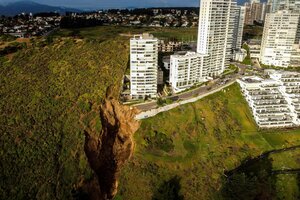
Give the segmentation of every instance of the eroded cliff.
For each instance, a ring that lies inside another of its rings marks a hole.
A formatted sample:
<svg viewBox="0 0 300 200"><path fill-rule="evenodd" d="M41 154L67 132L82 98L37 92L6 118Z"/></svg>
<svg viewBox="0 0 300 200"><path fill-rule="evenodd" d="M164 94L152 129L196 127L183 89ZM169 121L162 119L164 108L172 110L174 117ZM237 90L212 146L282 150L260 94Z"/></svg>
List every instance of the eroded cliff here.
<svg viewBox="0 0 300 200"><path fill-rule="evenodd" d="M89 192L90 199L97 199L102 200L111 199L116 195L118 187L118 178L121 170L125 163L132 155L134 147L133 134L138 130L140 123L135 120L136 110L126 106L121 105L118 101L113 98L108 90L108 95L99 108L99 113L102 125L102 130L98 132L91 126L85 129L85 152L91 167L97 176L97 180L94 180L92 194ZM95 188L95 184L100 187Z"/></svg>

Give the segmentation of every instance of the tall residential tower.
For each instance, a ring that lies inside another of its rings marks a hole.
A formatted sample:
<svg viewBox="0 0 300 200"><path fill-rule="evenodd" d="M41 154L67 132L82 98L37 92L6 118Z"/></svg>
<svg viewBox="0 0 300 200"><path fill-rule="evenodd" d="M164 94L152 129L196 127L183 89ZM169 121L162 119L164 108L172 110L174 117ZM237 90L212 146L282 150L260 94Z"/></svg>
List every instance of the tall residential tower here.
<svg viewBox="0 0 300 200"><path fill-rule="evenodd" d="M236 49L240 49L242 46L243 31L244 27L245 17L246 8L243 6L237 6L235 18L234 28L233 41L233 48Z"/></svg>
<svg viewBox="0 0 300 200"><path fill-rule="evenodd" d="M199 21L198 40L197 53L205 55L203 65L204 76L214 77L220 75L229 64L230 59L232 55L233 44L233 37L236 8L237 5L236 0L200 0L200 12Z"/></svg>
<svg viewBox="0 0 300 200"><path fill-rule="evenodd" d="M287 10L300 11L300 0L268 0L268 4L270 7L270 12L276 12L280 10Z"/></svg>
<svg viewBox="0 0 300 200"><path fill-rule="evenodd" d="M261 50L261 62L266 65L271 65L280 67L284 67L295 66L295 67L300 66L299 59L300 55L299 50L300 39L299 41L300 19L300 14L285 10L281 10L274 13L268 13L267 15L263 34Z"/></svg>
<svg viewBox="0 0 300 200"><path fill-rule="evenodd" d="M131 88L131 97L134 99L139 99L148 97L155 98L157 94L157 88L158 54L158 40L151 35L147 34L140 35L135 35L130 41L130 66Z"/></svg>

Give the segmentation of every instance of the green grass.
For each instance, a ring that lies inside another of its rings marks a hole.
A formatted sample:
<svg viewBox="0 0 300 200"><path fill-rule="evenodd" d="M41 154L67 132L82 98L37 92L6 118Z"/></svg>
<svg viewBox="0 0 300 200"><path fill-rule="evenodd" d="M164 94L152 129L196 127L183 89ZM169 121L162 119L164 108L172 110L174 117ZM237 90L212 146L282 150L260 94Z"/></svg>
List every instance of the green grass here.
<svg viewBox="0 0 300 200"><path fill-rule="evenodd" d="M247 44L243 44L243 50L244 48L247 52L247 55L243 62L242 63L246 65L251 65L252 63L250 55L250 50L248 45Z"/></svg>
<svg viewBox="0 0 300 200"><path fill-rule="evenodd" d="M98 26L96 27L85 28L77 29L64 29L57 31L54 35L54 37L66 37L76 35L83 38L103 40L111 39L122 34L128 35L137 34L148 32L152 34L160 39L171 40L186 41L197 40L197 28L150 28L132 27L110 26Z"/></svg>
<svg viewBox="0 0 300 200"><path fill-rule="evenodd" d="M78 188L81 182L90 178L92 174L83 151L84 143L84 134L79 122L81 117L89 111L92 103L99 103L104 96L106 88L113 84L119 85L128 64L129 37L119 37L119 33L131 34L150 32L161 38L183 40L187 41L196 36L196 29L172 28L95 27L76 30L60 30L53 35L53 39L42 41L38 39L32 41L32 46L17 52L13 59L7 62L0 62L0 112L0 142L1 146L0 153L0 199L72 199L71 191ZM181 192L185 199L220 199L220 191L224 170L234 169L248 156L256 156L265 151L300 144L299 129L289 130L258 130L251 113L236 84L222 91L197 102L183 106L143 121L140 130L135 134L136 148L132 159L123 170L120 182L120 189L117 199L151 199L161 187L175 176L180 177ZM297 194L297 185L298 177L281 175L277 182L279 195L286 195L290 198ZM292 153L289 160L285 160L287 155L274 157L274 168L280 168L282 164L298 168L297 155ZM81 121L87 123L95 118L98 130L100 129L99 116L91 115ZM72 38L62 39L71 35L77 35L76 39Z"/></svg>
<svg viewBox="0 0 300 200"><path fill-rule="evenodd" d="M32 39L29 47L20 50L9 60L4 57L0 57L0 94L1 98L0 105L0 142L1 146L0 155L1 162L0 167L0 199L72 199L72 189L76 191L92 174L84 153L84 137L83 128L79 121L86 123L95 120L97 129L101 129L101 124L98 115L89 115L84 118L93 103L100 103L108 86L116 85L119 89L119 85L128 65L129 53L129 36L126 35L149 32L157 36L170 39L188 40L196 35L196 29L150 28L141 28L104 26L71 30L59 30L49 37ZM163 152L171 150L173 145L168 136L158 135L156 142L151 144L154 147L161 147ZM11 40L1 36L0 41ZM118 97L117 89L114 95ZM126 36L121 37L121 33Z"/></svg>
<svg viewBox="0 0 300 200"><path fill-rule="evenodd" d="M15 40L16 38L16 37L6 34L0 34L0 42L10 42Z"/></svg>
<svg viewBox="0 0 300 200"><path fill-rule="evenodd" d="M123 38L117 37L113 40L103 41L78 41L71 39L57 39L53 43L46 45L38 39L34 41L33 46L18 52L10 62L0 62L0 94L1 98L0 105L0 143L1 147L0 154L1 163L0 168L0 199L72 199L72 190L76 191L81 182L90 178L92 174L84 152L84 138L83 127L79 122L82 116L90 110L90 105L94 103L100 103L104 96L108 86L115 84L118 88L128 63L128 56L129 42ZM98 129L102 128L99 116L92 115L82 121L87 123L94 118ZM116 98L119 91L115 91Z"/></svg>
<svg viewBox="0 0 300 200"><path fill-rule="evenodd" d="M141 127L136 134L136 149L133 159L123 171L120 185L121 189L118 195L126 199L151 199L153 192L159 190L157 186L176 175L181 177L181 192L186 199L218 199L222 198L219 190L222 185L223 174L224 170L230 170L235 168L240 165L241 161L248 157L255 157L266 151L300 144L300 129L290 130L259 130L254 121L246 102L241 94L239 86L235 84L220 92L194 103L182 106L168 112L161 113L155 117L142 121ZM173 141L174 149L167 152L154 149L149 150L145 141L150 138L148 136L156 131L164 133ZM289 161L293 163L293 167L300 167L300 163L293 161ZM274 161L274 169L281 163ZM279 158L284 159L285 155Z"/></svg>
<svg viewBox="0 0 300 200"><path fill-rule="evenodd" d="M251 25L253 26L249 25L248 25L244 27L243 39L246 41L246 40L251 39L261 39L263 34L263 27L261 26Z"/></svg>
<svg viewBox="0 0 300 200"><path fill-rule="evenodd" d="M300 195L300 190L299 185L297 188L297 175L278 175L277 178L276 188L279 194L278 197L278 199L290 200L294 200L299 199Z"/></svg>
<svg viewBox="0 0 300 200"><path fill-rule="evenodd" d="M295 71L300 72L300 66L296 67L283 67L275 66L265 65L261 63L259 64L263 67L261 68L268 69L280 70L291 71Z"/></svg>

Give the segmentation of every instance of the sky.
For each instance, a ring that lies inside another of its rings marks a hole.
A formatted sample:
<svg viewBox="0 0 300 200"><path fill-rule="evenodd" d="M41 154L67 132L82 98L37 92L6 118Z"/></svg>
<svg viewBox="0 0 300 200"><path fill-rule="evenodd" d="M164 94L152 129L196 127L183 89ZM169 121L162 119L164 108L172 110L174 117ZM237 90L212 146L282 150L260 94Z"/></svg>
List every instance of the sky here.
<svg viewBox="0 0 300 200"><path fill-rule="evenodd" d="M76 8L84 8L88 9L103 8L119 8L142 7L195 7L199 6L199 0L32 0L40 4L44 4L56 6L62 6ZM7 3L11 2L20 1L21 0L0 0L0 3ZM243 3L247 0L238 0L239 3Z"/></svg>

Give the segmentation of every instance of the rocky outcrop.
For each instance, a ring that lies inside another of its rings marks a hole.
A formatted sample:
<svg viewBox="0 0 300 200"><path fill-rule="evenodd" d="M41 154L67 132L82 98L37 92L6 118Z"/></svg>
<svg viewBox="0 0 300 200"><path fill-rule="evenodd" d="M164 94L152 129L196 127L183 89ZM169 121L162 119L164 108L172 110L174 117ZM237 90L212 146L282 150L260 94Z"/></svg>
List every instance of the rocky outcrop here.
<svg viewBox="0 0 300 200"><path fill-rule="evenodd" d="M121 170L125 163L132 155L134 147L133 135L138 129L140 124L135 119L136 111L129 107L121 105L118 101L114 99L108 93L107 97L100 107L100 115L102 124L102 128L101 132L97 132L92 128L86 128L85 133L85 152L92 169L96 174L99 187L90 198L102 200L112 199L116 195L118 187L118 178Z"/></svg>

